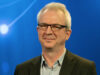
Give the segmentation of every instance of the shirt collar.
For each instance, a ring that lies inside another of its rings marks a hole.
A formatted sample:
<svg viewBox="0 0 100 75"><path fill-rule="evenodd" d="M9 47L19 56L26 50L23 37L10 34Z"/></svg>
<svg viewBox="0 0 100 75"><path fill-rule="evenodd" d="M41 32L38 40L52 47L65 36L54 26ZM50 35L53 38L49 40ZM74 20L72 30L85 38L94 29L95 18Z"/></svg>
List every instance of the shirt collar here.
<svg viewBox="0 0 100 75"><path fill-rule="evenodd" d="M59 64L57 65L61 66L66 52L66 48L64 48L64 52L55 63L55 64ZM47 64L42 54L41 66L43 67L44 65L48 65Z"/></svg>

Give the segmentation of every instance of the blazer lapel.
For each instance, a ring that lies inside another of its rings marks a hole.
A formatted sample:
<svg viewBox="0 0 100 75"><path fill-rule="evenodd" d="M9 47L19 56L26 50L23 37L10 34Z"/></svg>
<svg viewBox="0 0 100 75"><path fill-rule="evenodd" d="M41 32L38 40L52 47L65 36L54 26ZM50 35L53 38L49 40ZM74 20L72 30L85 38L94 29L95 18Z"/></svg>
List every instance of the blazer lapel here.
<svg viewBox="0 0 100 75"><path fill-rule="evenodd" d="M30 75L40 75L40 68L41 60L41 56L37 57L39 58L35 58L37 59L33 61L32 64L30 71Z"/></svg>
<svg viewBox="0 0 100 75"><path fill-rule="evenodd" d="M62 66L60 71L60 75L73 75L71 74L73 69L73 68L75 65L76 60L75 62L74 59L71 53L67 50L64 58ZM74 73L74 75L75 75L75 74Z"/></svg>

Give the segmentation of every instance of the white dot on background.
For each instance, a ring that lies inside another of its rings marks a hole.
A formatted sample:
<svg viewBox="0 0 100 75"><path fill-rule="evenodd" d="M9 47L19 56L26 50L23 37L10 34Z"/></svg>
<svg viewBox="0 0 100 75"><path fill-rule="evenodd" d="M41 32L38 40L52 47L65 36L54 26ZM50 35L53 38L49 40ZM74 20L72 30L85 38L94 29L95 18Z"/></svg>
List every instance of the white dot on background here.
<svg viewBox="0 0 100 75"><path fill-rule="evenodd" d="M8 32L8 26L5 24L4 24L0 26L0 33L3 34L7 34Z"/></svg>

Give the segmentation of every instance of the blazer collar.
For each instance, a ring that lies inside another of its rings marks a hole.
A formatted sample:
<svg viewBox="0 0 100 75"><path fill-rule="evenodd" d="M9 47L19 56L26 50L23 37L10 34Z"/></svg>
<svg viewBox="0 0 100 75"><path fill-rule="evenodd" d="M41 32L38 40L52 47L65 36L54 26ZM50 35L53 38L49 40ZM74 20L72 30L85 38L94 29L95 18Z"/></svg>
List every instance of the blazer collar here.
<svg viewBox="0 0 100 75"><path fill-rule="evenodd" d="M74 58L72 53L71 53L67 50L64 58L62 66L60 71L60 75L71 75L73 67L75 66L75 62L77 61L74 61Z"/></svg>

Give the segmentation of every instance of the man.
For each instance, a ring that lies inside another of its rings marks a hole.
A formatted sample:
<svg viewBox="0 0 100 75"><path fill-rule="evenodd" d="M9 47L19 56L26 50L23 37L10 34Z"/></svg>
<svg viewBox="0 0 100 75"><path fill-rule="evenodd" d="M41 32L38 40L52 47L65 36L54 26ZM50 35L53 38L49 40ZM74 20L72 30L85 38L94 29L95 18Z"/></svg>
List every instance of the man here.
<svg viewBox="0 0 100 75"><path fill-rule="evenodd" d="M70 52L65 48L65 44L66 40L68 40L70 36L72 31L71 30L71 18L70 14L64 5L60 3L51 3L47 5L38 13L37 19L38 21L37 32L38 30L38 35L42 48L42 55L32 59L17 66L15 71L15 75L96 75L96 70L94 62L83 58L73 54Z"/></svg>

